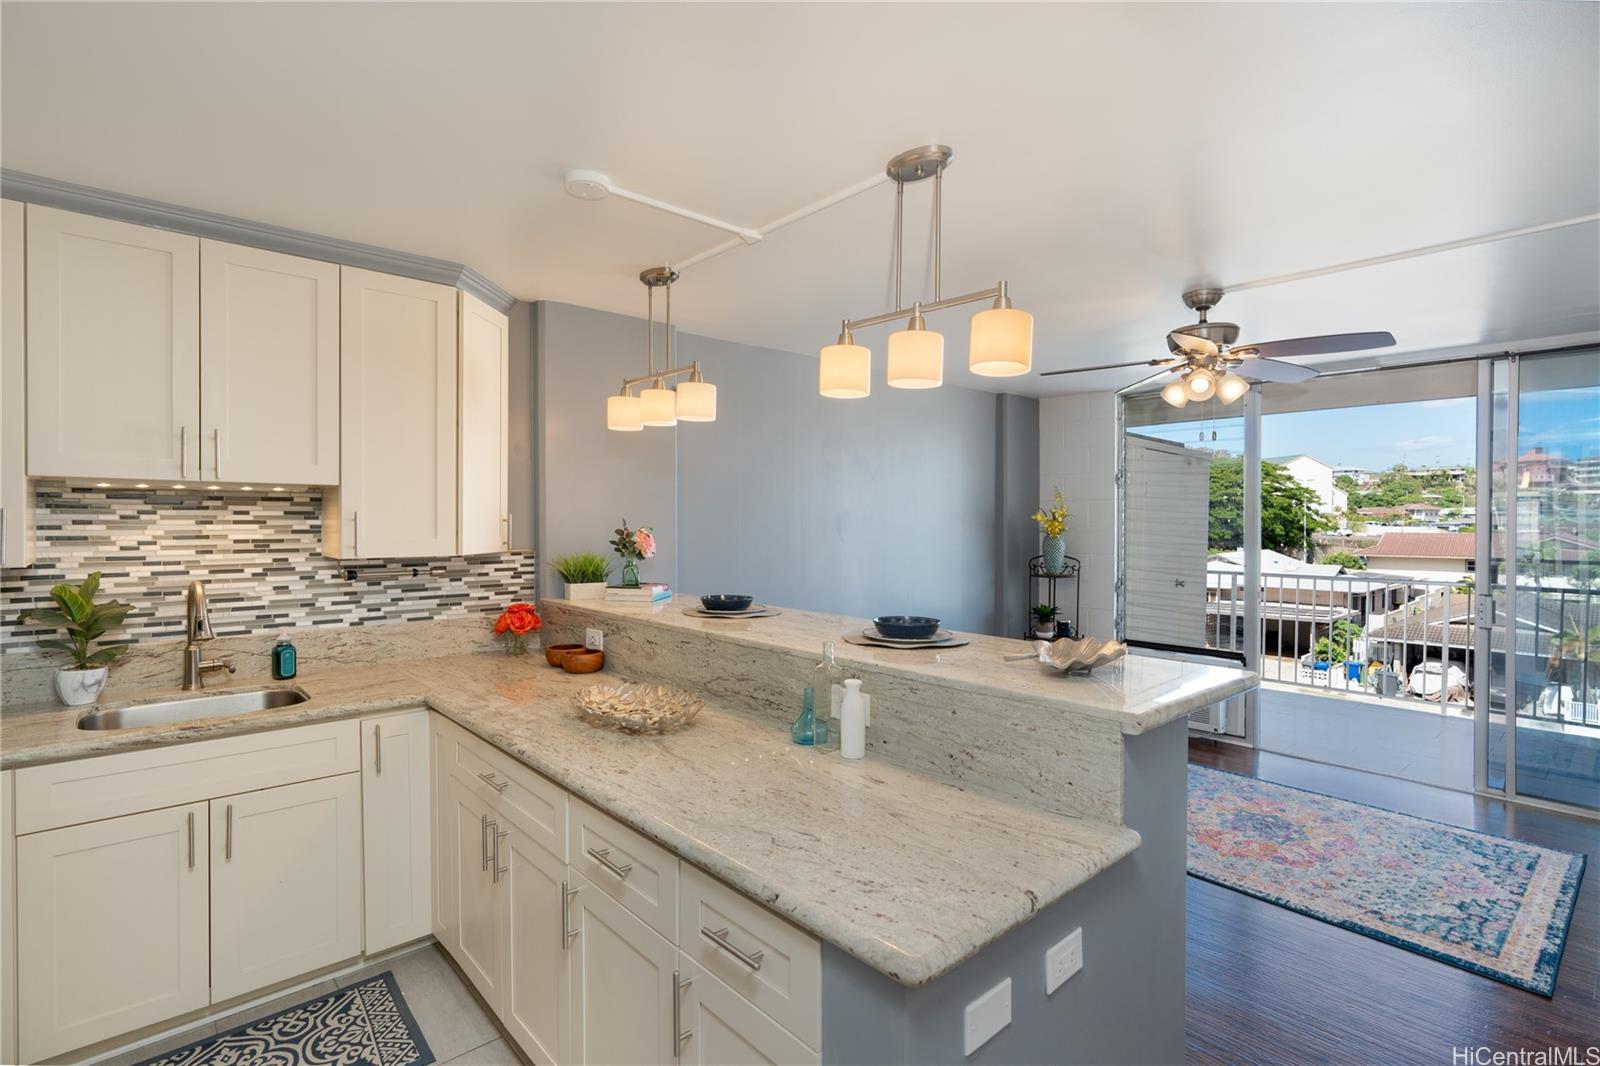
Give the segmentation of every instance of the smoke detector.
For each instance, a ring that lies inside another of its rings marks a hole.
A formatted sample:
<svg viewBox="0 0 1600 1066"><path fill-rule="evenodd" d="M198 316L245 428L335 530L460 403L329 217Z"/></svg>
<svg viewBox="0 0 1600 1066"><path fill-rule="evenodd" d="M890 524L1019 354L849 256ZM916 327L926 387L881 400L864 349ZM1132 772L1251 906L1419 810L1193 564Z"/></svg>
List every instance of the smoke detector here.
<svg viewBox="0 0 1600 1066"><path fill-rule="evenodd" d="M611 193L612 185L608 175L600 171L587 169L575 169L567 172L565 176L565 188L569 195L581 200L592 201L604 199Z"/></svg>

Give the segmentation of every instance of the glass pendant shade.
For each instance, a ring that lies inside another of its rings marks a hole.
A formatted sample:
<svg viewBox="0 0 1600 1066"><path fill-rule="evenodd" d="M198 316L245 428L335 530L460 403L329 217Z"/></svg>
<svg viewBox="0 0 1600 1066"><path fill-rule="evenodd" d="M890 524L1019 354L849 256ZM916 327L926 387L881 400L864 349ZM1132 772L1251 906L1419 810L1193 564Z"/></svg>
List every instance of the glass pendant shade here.
<svg viewBox="0 0 1600 1066"><path fill-rule="evenodd" d="M1163 400L1175 408L1183 408L1189 401L1188 391L1183 378L1173 377L1162 389L1160 394Z"/></svg>
<svg viewBox="0 0 1600 1066"><path fill-rule="evenodd" d="M680 383L676 388L676 415L678 420L689 422L711 422L716 420L716 409L717 390L715 385L701 380L688 380Z"/></svg>
<svg viewBox="0 0 1600 1066"><path fill-rule="evenodd" d="M1190 398L1201 400L1209 398L1214 392L1216 383L1215 378L1211 372L1203 367L1199 367L1189 372L1184 378Z"/></svg>
<svg viewBox="0 0 1600 1066"><path fill-rule="evenodd" d="M993 307L972 317L969 350L969 371L984 376L1015 376L1030 371L1033 333L1033 318L1029 313L1009 307Z"/></svg>
<svg viewBox="0 0 1600 1066"><path fill-rule="evenodd" d="M871 381L871 352L866 346L842 342L824 347L820 351L819 370L819 394L831 398L864 398L870 395Z"/></svg>
<svg viewBox="0 0 1600 1066"><path fill-rule="evenodd" d="M614 395L607 398L607 429L615 431L640 431L643 427L640 398L630 395Z"/></svg>
<svg viewBox="0 0 1600 1066"><path fill-rule="evenodd" d="M1216 397L1222 404L1230 404L1244 395L1249 389L1249 382L1235 373L1228 372L1216 383Z"/></svg>
<svg viewBox="0 0 1600 1066"><path fill-rule="evenodd" d="M659 378L652 387L643 389L640 394L642 425L656 427L669 427L677 424L676 396L673 390L664 388Z"/></svg>
<svg viewBox="0 0 1600 1066"><path fill-rule="evenodd" d="M891 333L888 341L887 354L887 383L892 387L913 389L932 388L942 385L943 367L943 337L939 333L926 329L921 320L921 313L917 312L913 315L909 328Z"/></svg>

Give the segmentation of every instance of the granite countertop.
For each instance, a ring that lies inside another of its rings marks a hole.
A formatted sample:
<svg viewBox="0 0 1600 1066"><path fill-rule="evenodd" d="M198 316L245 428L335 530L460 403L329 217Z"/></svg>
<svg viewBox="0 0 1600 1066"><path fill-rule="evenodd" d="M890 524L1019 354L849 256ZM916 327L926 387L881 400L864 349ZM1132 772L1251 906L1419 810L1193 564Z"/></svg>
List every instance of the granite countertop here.
<svg viewBox="0 0 1600 1066"><path fill-rule="evenodd" d="M684 613L684 607L699 606L697 596L678 595L653 605L542 598L575 610L705 634L733 643L786 650L814 659L826 641L836 641L836 659L842 663L866 663L878 670L976 692L1020 697L1083 715L1115 721L1124 734L1139 734L1176 720L1223 699L1258 687L1258 676L1241 668L1180 661L1135 653L1086 675L1065 675L1036 661L1004 662L1005 656L1028 653L1032 642L973 633L961 633L971 641L960 648L915 650L854 645L841 639L845 633L860 633L870 619L783 608L780 615L757 618L714 618Z"/></svg>
<svg viewBox="0 0 1600 1066"><path fill-rule="evenodd" d="M1130 828L1041 811L977 791L968 791L872 760L847 764L836 753L793 746L783 730L710 701L690 728L667 737L633 737L592 729L575 716L569 697L588 683L619 680L615 673L577 677L552 669L536 654L521 658L481 654L337 669L295 681L312 699L290 708L120 731L77 731L74 708L23 706L0 713L0 768L11 768L342 718L424 703L567 789L905 986L930 982L1137 848L1141 838Z"/></svg>

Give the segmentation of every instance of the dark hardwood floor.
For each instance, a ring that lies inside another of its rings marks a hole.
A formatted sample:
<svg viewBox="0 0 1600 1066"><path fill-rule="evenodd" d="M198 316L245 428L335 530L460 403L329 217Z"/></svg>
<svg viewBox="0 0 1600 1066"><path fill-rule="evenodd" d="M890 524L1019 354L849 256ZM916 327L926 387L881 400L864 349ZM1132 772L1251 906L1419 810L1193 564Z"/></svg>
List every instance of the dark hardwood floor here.
<svg viewBox="0 0 1600 1066"><path fill-rule="evenodd" d="M1547 999L1194 878L1187 879L1187 1050L1190 1063L1423 1063L1452 1066L1451 1049L1484 1046L1499 1050L1577 1047L1580 1064L1589 1048L1600 1045L1600 822L1202 740L1190 740L1189 761L1589 856L1553 998Z"/></svg>

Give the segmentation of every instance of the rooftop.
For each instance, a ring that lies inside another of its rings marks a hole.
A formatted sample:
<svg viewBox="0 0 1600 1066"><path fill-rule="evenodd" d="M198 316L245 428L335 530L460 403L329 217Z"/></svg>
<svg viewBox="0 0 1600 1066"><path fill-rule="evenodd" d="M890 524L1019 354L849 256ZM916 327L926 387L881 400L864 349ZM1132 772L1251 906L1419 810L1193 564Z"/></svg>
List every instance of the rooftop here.
<svg viewBox="0 0 1600 1066"><path fill-rule="evenodd" d="M1386 532L1370 547L1357 550L1357 554L1365 556L1402 557L1448 559L1472 559L1475 555L1475 533L1425 532Z"/></svg>

